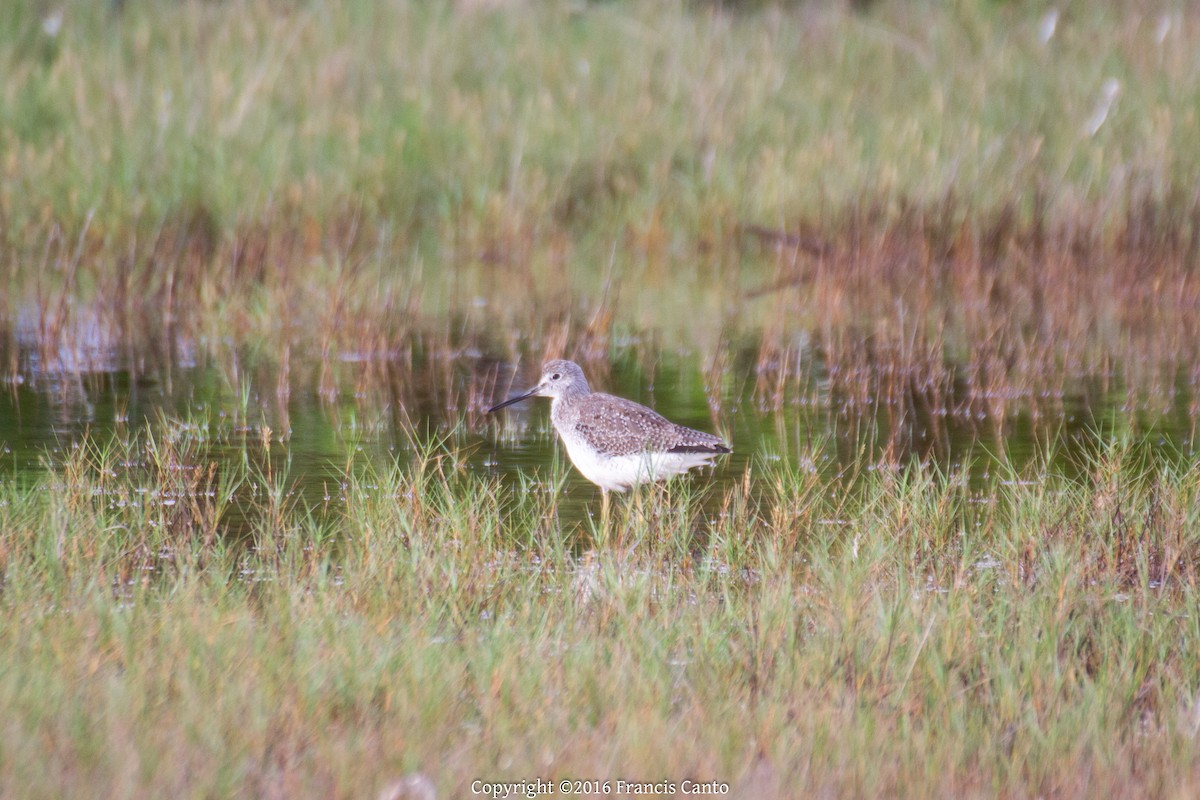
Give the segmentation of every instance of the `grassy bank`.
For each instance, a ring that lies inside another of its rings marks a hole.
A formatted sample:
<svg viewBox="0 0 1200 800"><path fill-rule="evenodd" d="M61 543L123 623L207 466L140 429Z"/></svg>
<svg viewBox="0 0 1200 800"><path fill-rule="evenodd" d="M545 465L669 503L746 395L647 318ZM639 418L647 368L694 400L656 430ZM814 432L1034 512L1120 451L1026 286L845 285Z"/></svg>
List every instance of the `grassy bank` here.
<svg viewBox="0 0 1200 800"><path fill-rule="evenodd" d="M397 394L431 371L457 400L446 407L472 410L497 377L470 354L534 361L566 353L601 371L617 351L651 362L666 348L702 358L716 398L726 365L753 359L758 403L775 409L806 394L815 368L851 403L875 395L1001 415L1056 401L1096 374L1137 407L1161 409L1195 386L1199 159L1196 149L1200 30L1187 14L1151 4L1067 6L1050 31L1043 7L1008 4L877 4L866 14L830 2L738 13L707 5L506 3L491 12L463 4L132 2L118 12L101 4L11 5L0 38L1 255L8 289L0 298L0 342L7 376L88 372L100 364L154 374L200 360L221 366L236 391L248 360L262 364L277 392Z"/></svg>
<svg viewBox="0 0 1200 800"><path fill-rule="evenodd" d="M864 243L919 214L970 245L988 238L993 217L1064 239L1106 244L1124 233L1155 244L1193 241L1200 159L1196 152L1200 30L1189 16L1154 4L1068 7L1047 39L1042 8L987 3L940 5L879 4L865 15L831 2L741 14L682 4L502 4L496 11L469 11L470 4L386 4L158 3L133 1L118 14L103 4L13 4L0 39L6 82L0 93L0 203L13 304L47 305L60 294L142 320L185 319L207 343L221 330L241 341L287 342L277 311L318 331L323 297L344 298L344 271L353 266L360 282L352 294L370 319L415 312L470 314L482 298L493 317L530 323L526 294L579 327L617 282L647 290L622 293L616 323L625 333L653 327L716 351L722 332L696 317L736 324L753 311L722 299L767 284L779 261L812 260L787 234L815 240L816 253ZM524 328L544 346L558 330L542 316ZM999 225L1000 256L1008 227Z"/></svg>
<svg viewBox="0 0 1200 800"><path fill-rule="evenodd" d="M1069 215L1092 203L1120 215L1119 200L1131 186L1163 200L1200 180L1197 134L1197 22L1167 3L1067 4L1051 33L1042 7L987 3L882 3L863 15L839 3L795 3L785 10L739 13L704 4L498 3L492 11L473 11L468 3L163 3L130 1L119 12L95 3L13 4L0 45L8 76L0 106L8 155L0 196L8 217L17 223L54 217L76 229L89 212L106 231L195 209L212 216L217 227L294 212L335 218L353 204L398 226L458 234L545 233L565 222L607 238L621 225L663 225L669 234L727 227L741 219L770 224L841 208L866 195L929 202L952 193L983 209L1048 192L1052 213Z"/></svg>
<svg viewBox="0 0 1200 800"><path fill-rule="evenodd" d="M287 481L254 441L246 444L246 470L210 481L195 448L156 441L76 450L58 474L33 487L6 487L0 510L0 702L7 711L0 737L0 783L24 797L193 796L363 797L410 773L422 773L448 797L467 796L474 778L722 779L741 798L835 795L1090 796L1101 786L1120 795L1188 795L1200 784L1195 742L1200 723L1197 473L1115 444L1088 465L1082 479L1009 475L972 490L964 480L907 470L860 470L858 486L767 464L720 496L720 512L706 517L685 485L621 508L613 530L559 521L555 492L512 492L456 468L455 448L432 444L409 470L353 462L330 508L304 511L271 490ZM212 533L235 509L257 520L244 543Z"/></svg>

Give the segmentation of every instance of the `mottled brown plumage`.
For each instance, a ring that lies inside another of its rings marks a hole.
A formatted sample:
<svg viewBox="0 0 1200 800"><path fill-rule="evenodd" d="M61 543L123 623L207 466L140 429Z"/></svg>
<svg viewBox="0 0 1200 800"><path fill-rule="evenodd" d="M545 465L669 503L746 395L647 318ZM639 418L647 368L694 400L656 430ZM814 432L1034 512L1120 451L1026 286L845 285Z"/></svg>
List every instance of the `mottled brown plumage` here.
<svg viewBox="0 0 1200 800"><path fill-rule="evenodd" d="M653 410L632 401L604 393L590 393L571 402L559 404L552 412L552 420L559 432L572 431L593 448L609 456L637 455L649 451L667 453L727 453L731 451L718 437L671 422Z"/></svg>
<svg viewBox="0 0 1200 800"><path fill-rule="evenodd" d="M629 400L608 394L592 392L579 366L571 361L555 360L544 364L541 381L530 391L496 405L489 412L533 396L553 397L551 416L554 426L567 448L572 462L586 477L606 490L623 491L638 483L664 479L698 466L709 465L715 456L732 451L719 437L673 423L653 410Z"/></svg>

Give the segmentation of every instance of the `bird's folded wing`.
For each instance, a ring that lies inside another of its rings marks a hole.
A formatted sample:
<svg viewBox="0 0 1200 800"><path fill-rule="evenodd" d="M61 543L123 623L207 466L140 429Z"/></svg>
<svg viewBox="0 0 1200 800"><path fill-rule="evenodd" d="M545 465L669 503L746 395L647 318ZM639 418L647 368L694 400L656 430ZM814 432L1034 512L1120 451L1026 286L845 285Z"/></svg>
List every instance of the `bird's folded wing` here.
<svg viewBox="0 0 1200 800"><path fill-rule="evenodd" d="M580 403L573 427L575 433L594 449L608 456L623 456L654 452L695 453L707 452L720 453L729 451L718 437L673 423L656 412L635 402L612 396L591 395Z"/></svg>

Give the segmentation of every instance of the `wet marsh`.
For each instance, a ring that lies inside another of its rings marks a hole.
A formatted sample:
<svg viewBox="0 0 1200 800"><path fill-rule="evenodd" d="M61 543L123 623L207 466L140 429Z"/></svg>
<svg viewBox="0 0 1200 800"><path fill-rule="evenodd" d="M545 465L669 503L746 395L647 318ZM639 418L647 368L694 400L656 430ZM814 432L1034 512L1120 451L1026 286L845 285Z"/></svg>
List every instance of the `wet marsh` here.
<svg viewBox="0 0 1200 800"><path fill-rule="evenodd" d="M1200 118L1200 26L1175 5L1113 3L1055 9L1030 6L802 3L751 11L701 4L411 4L130 3L17 4L0 12L0 277L0 796L363 797L419 773L445 797L466 796L472 779L722 780L736 797L941 795L1190 796L1200 782L1200 467L1195 430L1200 410ZM618 504L614 527L600 525L598 491L572 470L539 404L488 418L486 407L532 381L545 358L574 358L594 384L733 443L717 468Z"/></svg>

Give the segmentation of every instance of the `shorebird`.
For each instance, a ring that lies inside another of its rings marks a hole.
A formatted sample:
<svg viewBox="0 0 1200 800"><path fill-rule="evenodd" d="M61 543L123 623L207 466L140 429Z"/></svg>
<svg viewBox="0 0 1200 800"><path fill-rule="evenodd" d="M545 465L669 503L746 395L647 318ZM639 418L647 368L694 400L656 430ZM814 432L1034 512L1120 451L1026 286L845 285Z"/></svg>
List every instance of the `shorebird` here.
<svg viewBox="0 0 1200 800"><path fill-rule="evenodd" d="M488 414L534 396L552 397L551 420L573 464L586 478L601 487L606 505L609 491L623 492L640 483L661 480L686 472L694 467L710 465L716 456L731 452L731 448L716 436L675 424L651 409L629 400L604 393L592 392L580 367L569 360L552 360L544 365L539 383L529 391L492 406Z"/></svg>

